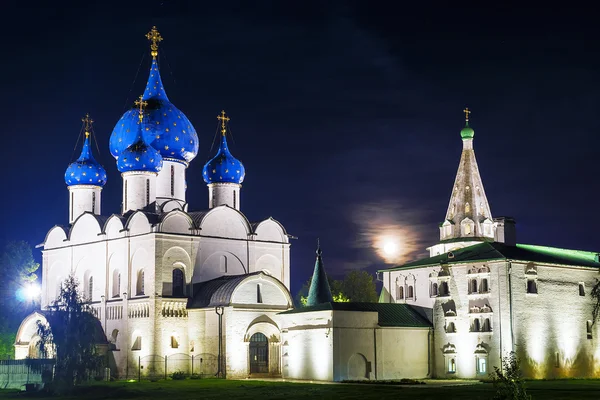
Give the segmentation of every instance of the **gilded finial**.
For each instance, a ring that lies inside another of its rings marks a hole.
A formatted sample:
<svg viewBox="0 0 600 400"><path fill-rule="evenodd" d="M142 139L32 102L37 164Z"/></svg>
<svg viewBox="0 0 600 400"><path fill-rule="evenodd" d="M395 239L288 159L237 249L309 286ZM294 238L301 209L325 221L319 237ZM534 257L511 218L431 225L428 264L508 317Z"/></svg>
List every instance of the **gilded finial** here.
<svg viewBox="0 0 600 400"><path fill-rule="evenodd" d="M465 120L468 124L469 120L469 115L471 112L468 108L467 106L463 111L465 114Z"/></svg>
<svg viewBox="0 0 600 400"><path fill-rule="evenodd" d="M94 121L90 118L89 113L86 113L85 117L81 120L84 124L84 130L86 138L89 137L92 126L92 125Z"/></svg>
<svg viewBox="0 0 600 400"><path fill-rule="evenodd" d="M217 119L221 121L221 131L223 136L225 136L226 132L226 124L229 120L230 122L230 118L225 116L225 112L223 109L221 112L221 115L217 116Z"/></svg>
<svg viewBox="0 0 600 400"><path fill-rule="evenodd" d="M141 94L138 101L137 99L133 104L139 107L138 110L138 116L140 123L141 123L143 119L144 107L145 107L149 104L147 103L149 102L143 101L143 97Z"/></svg>
<svg viewBox="0 0 600 400"><path fill-rule="evenodd" d="M151 31L146 34L147 39L151 42L151 54L154 59L158 56L158 50L159 44L163 39L156 27L157 26L153 26L151 30Z"/></svg>

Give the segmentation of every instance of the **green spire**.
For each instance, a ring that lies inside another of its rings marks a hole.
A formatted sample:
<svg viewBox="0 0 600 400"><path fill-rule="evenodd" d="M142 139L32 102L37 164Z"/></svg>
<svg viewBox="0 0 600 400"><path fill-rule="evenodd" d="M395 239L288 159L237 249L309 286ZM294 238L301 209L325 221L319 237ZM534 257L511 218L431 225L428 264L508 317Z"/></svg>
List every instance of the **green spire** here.
<svg viewBox="0 0 600 400"><path fill-rule="evenodd" d="M469 139L473 139L474 135L474 131L469 125L469 115L471 112L468 108L468 107L463 110L465 114L465 118L466 122L465 126L461 131L461 136L463 140Z"/></svg>
<svg viewBox="0 0 600 400"><path fill-rule="evenodd" d="M318 246L316 251L317 257L308 297L306 306L314 306L323 303L333 302L333 300L328 282L327 275L324 268L322 258L322 252L318 241Z"/></svg>

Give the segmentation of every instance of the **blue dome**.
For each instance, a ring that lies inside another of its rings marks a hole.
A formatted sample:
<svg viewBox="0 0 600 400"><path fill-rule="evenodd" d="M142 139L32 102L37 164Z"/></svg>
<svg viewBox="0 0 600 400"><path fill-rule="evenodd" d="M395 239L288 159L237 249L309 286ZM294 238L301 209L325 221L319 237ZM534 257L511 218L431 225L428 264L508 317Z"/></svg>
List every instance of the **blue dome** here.
<svg viewBox="0 0 600 400"><path fill-rule="evenodd" d="M120 172L141 171L158 172L162 169L163 159L159 152L151 146L147 144L142 134L142 131L145 127L146 123L142 123L137 126L137 135L135 141L121 153L117 160L117 167Z"/></svg>
<svg viewBox="0 0 600 400"><path fill-rule="evenodd" d="M84 141L80 157L74 162L69 165L65 173L65 181L67 186L80 185L104 186L106 183L107 177L105 169L93 157L90 146L89 134L86 133L86 137Z"/></svg>
<svg viewBox="0 0 600 400"><path fill-rule="evenodd" d="M197 156L199 144L197 133L187 117L169 101L163 86L156 58L153 58L150 73L144 94L142 99L148 103L143 116L146 123L144 131L144 139L155 149L159 151L163 158L170 158L188 162L192 161ZM112 156L118 159L122 154L136 139L137 134L138 112L135 107L125 112L114 128L110 138L110 149Z"/></svg>
<svg viewBox="0 0 600 400"><path fill-rule="evenodd" d="M230 153L228 148L225 134L222 134L218 153L204 166L203 173L204 180L207 184L214 183L233 183L240 184L243 182L245 175L245 169L242 163L238 160Z"/></svg>

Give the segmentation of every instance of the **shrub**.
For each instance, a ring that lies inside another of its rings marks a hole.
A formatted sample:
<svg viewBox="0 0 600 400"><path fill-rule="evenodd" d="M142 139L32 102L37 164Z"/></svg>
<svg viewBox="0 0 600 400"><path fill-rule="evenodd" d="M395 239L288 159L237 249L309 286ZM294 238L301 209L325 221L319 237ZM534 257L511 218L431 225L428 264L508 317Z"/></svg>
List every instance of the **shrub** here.
<svg viewBox="0 0 600 400"><path fill-rule="evenodd" d="M531 396L527 394L524 381L521 373L519 361L515 352L511 352L508 356L502 358L502 369L494 365L494 371L491 375L496 392L493 398L495 400L531 400Z"/></svg>
<svg viewBox="0 0 600 400"><path fill-rule="evenodd" d="M190 379L201 379L201 375L194 373L192 375L191 373Z"/></svg>
<svg viewBox="0 0 600 400"><path fill-rule="evenodd" d="M175 380L184 380L186 377L186 373L182 371L175 371L171 376L172 379Z"/></svg>

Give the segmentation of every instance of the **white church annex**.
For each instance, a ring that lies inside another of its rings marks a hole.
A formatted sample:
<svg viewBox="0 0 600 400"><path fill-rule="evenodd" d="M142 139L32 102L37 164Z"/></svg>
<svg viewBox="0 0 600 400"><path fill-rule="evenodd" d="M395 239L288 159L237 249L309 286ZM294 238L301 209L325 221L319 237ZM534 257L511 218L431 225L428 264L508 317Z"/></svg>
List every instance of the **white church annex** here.
<svg viewBox="0 0 600 400"><path fill-rule="evenodd" d="M158 63L158 45L162 38L154 26L147 36L151 43L152 64L144 93L116 124L110 138L110 149L122 177L122 210L119 214L103 215L101 198L107 171L93 158L91 142L91 118L83 118L85 136L80 157L68 166L65 177L69 193L69 226L54 226L43 241L41 311L33 313L21 323L15 343L15 358L38 356L37 320L52 323L47 307L55 300L65 279L72 274L78 279L84 297L91 305L105 336L98 344L106 352L112 375L117 378L164 374L166 364L169 374L176 371L241 378L252 376L271 376L318 380L419 378L431 375L427 355L431 338L431 312L420 307L401 304L332 303L329 287L310 290L325 293L307 308L294 310L290 291L290 236L279 222L271 218L251 222L241 211L241 191L245 173L244 165L231 154L227 141L229 119L223 111L219 117L221 132L218 152L204 167L202 177L209 188L208 209L198 211L189 210L186 200L186 169L198 153L198 137L193 126L184 114L171 103L162 84ZM325 275L319 248L314 276Z"/></svg>

